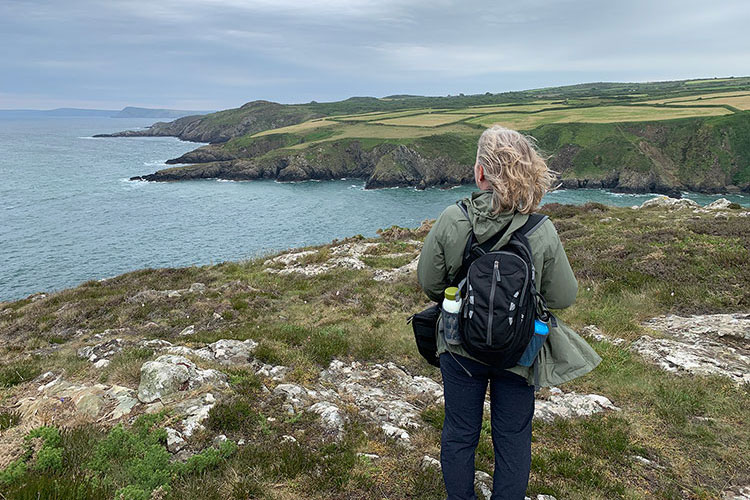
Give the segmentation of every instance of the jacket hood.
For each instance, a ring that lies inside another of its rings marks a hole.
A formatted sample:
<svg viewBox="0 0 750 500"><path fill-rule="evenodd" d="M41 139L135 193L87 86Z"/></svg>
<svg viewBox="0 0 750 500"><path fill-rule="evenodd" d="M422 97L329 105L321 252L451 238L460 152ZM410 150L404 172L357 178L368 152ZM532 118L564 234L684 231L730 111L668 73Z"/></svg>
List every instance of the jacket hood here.
<svg viewBox="0 0 750 500"><path fill-rule="evenodd" d="M492 207L492 191L486 190L474 192L469 197L463 200L466 207L473 230L478 243L480 244L489 239L508 224L514 216L514 212L506 211L495 214ZM513 223L512 230L526 222L527 217L523 216L523 221L519 224ZM506 239L502 238L501 242Z"/></svg>

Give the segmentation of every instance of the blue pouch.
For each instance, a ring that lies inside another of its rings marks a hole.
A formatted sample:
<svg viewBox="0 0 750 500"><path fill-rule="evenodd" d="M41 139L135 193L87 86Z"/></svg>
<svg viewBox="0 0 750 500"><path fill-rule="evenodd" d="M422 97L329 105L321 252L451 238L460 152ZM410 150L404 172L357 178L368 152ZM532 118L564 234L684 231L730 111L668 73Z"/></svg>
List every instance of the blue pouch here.
<svg viewBox="0 0 750 500"><path fill-rule="evenodd" d="M532 366L545 341L547 340L549 332L549 328L547 324L537 319L535 322L535 331L526 349L517 364L521 366L529 367Z"/></svg>

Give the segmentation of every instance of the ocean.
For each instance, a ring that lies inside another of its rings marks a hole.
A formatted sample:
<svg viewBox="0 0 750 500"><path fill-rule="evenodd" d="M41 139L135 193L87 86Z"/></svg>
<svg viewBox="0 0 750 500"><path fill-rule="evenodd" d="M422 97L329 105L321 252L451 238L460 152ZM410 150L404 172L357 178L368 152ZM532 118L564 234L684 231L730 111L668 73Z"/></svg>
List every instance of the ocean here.
<svg viewBox="0 0 750 500"><path fill-rule="evenodd" d="M417 227L425 219L437 217L444 208L472 191L471 185L446 190L401 188L367 191L362 180L352 179L323 182L279 183L272 181L232 182L205 180L170 183L152 183L126 180L132 176L151 173L166 166L164 162L199 146L172 138L91 138L95 134L144 127L153 123L154 119L120 119L101 117L0 118L0 301L14 300L41 291L52 291L142 268L191 266L246 259L293 247L320 244L357 234L373 237L378 229L392 226ZM543 202L578 203L593 201L622 206L638 204L654 195L623 195L600 190L564 190L548 194ZM704 204L720 197L689 193L685 196ZM750 197L735 195L726 197L748 207Z"/></svg>

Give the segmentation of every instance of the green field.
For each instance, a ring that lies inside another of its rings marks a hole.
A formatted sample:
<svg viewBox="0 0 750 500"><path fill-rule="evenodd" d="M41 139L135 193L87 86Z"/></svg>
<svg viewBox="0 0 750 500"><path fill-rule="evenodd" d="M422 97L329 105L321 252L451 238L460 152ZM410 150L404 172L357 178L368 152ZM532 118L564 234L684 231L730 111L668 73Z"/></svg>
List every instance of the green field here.
<svg viewBox="0 0 750 500"><path fill-rule="evenodd" d="M484 126L490 126L494 124L501 124L514 129L528 130L544 124L553 123L605 123L647 121L657 121L693 117L712 116L733 113L724 107L698 108L674 108L635 106L599 106L586 108L572 108L561 110L552 110L531 114L507 113L499 113L481 116L468 121Z"/></svg>
<svg viewBox="0 0 750 500"><path fill-rule="evenodd" d="M317 118L294 125L262 131L250 136L257 137L276 133L309 135L319 129L329 130L318 139L305 140L306 147L300 144L292 146L296 150L303 149L311 144L348 138L397 140L421 137L432 134L455 133L476 137L483 127L499 124L512 128L528 131L545 124L558 123L619 123L657 121L725 115L750 108L750 90L707 93L704 86L720 83L742 83L750 89L750 82L738 79L711 79L684 82L679 92L670 91L671 97L652 99L653 95L645 92L606 95L599 95L591 89L587 94L570 95L571 91L559 93L559 99L532 100L527 97L516 102L504 102L491 105L474 105L458 107L412 107L410 98L400 100L406 109L331 115L326 119ZM387 99L388 107L392 107L400 99ZM452 98L431 98L448 100Z"/></svg>
<svg viewBox="0 0 750 500"><path fill-rule="evenodd" d="M343 101L286 105L256 100L241 107L204 116L188 117L166 124L156 124L142 135L173 135L186 140L212 143L171 162L189 165L171 168L146 176L146 180L168 181L198 178L245 180L274 178L289 181L350 177L363 178L368 188L402 186L447 186L469 182L478 136L488 127L498 123L536 137L569 188L587 186L638 192L675 193L686 190L706 192L750 191L750 147L746 132L750 125L750 77L640 83L592 83L514 92L438 97L399 95L382 98L354 97Z"/></svg>

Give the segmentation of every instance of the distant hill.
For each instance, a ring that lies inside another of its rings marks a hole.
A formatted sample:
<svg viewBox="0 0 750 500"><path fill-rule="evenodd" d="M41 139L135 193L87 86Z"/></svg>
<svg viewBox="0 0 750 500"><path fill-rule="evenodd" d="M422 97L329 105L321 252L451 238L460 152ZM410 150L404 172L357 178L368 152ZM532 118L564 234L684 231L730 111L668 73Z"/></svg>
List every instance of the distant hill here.
<svg viewBox="0 0 750 500"><path fill-rule="evenodd" d="M113 114L112 117L117 118L171 118L175 119L191 115L202 115L210 113L212 111L194 111L184 110L164 109L146 108L129 106L124 108L120 111Z"/></svg>
<svg viewBox="0 0 750 500"><path fill-rule="evenodd" d="M77 117L109 117L118 112L117 110L84 109L78 108L56 108L58 109L46 110L20 109L10 109L0 110L0 118L11 118L34 117L44 116Z"/></svg>
<svg viewBox="0 0 750 500"><path fill-rule="evenodd" d="M152 118L157 119L162 118L171 119L175 119L190 115L204 115L212 111L197 111L133 107L129 106L119 110L92 109L74 108L60 108L48 110L20 109L12 109L0 110L0 118L17 118L46 116L69 117L103 117L126 118Z"/></svg>

